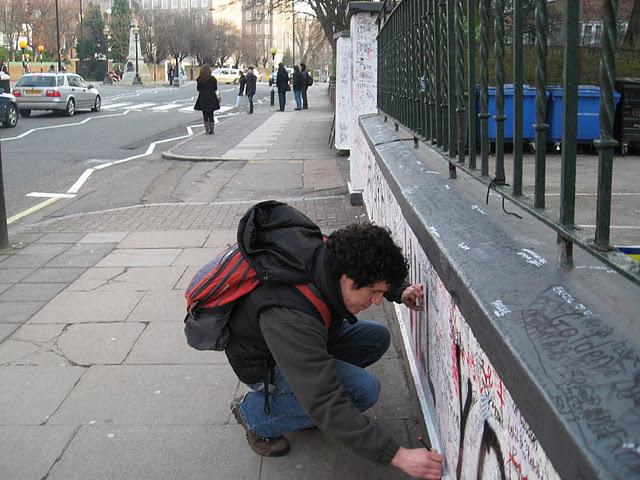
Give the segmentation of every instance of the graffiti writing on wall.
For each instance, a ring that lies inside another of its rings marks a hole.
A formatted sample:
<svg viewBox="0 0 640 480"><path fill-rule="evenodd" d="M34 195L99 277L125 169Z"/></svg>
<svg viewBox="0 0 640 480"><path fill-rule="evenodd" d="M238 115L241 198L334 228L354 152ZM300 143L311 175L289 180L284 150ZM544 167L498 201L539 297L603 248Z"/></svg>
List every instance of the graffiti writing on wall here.
<svg viewBox="0 0 640 480"><path fill-rule="evenodd" d="M470 478L479 479L555 480L559 477L496 371L477 341L451 296L428 260L417 239L404 220L401 210L376 163L372 159L367 166L368 174L364 198L373 221L389 228L403 248L410 262L412 281L423 283L427 290L427 311L419 316L408 313L399 319L410 333L409 351L419 365L420 385L435 407L439 439L446 461L446 472L449 478L464 479ZM501 301L495 308L506 315L511 313L509 303Z"/></svg>

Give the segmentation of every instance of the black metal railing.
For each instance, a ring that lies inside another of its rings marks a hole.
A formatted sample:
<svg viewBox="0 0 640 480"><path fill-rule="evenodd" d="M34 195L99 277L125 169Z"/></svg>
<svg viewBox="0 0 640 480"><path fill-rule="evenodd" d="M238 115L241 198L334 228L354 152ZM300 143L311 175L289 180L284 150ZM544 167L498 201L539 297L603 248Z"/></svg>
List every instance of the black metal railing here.
<svg viewBox="0 0 640 480"><path fill-rule="evenodd" d="M562 44L564 49L562 152L560 174L560 204L557 218L545 205L548 126L547 56L550 30L547 0L511 0L507 12L504 0L387 0L379 18L378 53L378 109L397 124L440 151L449 162L450 176L455 179L457 167L463 169L523 208L557 232L561 260L567 265L572 265L574 244L586 250L634 282L640 285L640 265L610 246L611 193L614 150L617 144L613 137L615 108L614 91L617 30L617 0L604 0L600 71L600 137L593 142L598 151L597 203L595 237L589 238L575 225L578 101L580 74L580 2L569 0L563 2ZM534 20L535 54L529 61L535 61L535 139L531 142L535 150L533 193L529 196L523 194L523 141L524 33L523 8L534 6ZM511 177L507 178L505 166L505 123L507 119L514 122ZM513 109L505 112L505 69L508 50L512 56ZM490 120L494 128L495 156L491 158ZM489 112L490 90L493 94L494 113ZM480 160L479 169L476 163L477 153ZM490 176L490 159L494 170ZM505 33L507 23L511 34Z"/></svg>

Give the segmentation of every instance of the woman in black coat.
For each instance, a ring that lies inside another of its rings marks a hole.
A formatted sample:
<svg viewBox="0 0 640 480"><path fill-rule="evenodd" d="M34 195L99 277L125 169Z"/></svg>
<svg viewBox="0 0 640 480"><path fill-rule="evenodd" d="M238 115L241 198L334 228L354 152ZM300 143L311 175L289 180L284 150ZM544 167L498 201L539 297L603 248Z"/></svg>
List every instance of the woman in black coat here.
<svg viewBox="0 0 640 480"><path fill-rule="evenodd" d="M210 134L214 134L214 111L220 109L220 105L216 94L217 88L217 80L212 74L211 68L206 64L201 67L199 75L197 78L197 89L199 93L194 109L202 111L205 129L205 133Z"/></svg>
<svg viewBox="0 0 640 480"><path fill-rule="evenodd" d="M283 63L279 63L279 67L277 72L276 83L278 94L280 111L284 111L286 102L286 92L290 90L289 80L289 76L287 71L285 68Z"/></svg>

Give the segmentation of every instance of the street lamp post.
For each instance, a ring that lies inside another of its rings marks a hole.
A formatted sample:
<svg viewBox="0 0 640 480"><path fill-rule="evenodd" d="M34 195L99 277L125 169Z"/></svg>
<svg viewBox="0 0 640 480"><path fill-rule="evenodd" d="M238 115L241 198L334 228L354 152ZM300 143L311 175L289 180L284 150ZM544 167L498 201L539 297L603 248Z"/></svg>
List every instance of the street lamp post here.
<svg viewBox="0 0 640 480"><path fill-rule="evenodd" d="M57 54L58 72L62 71L61 59L61 55L59 27L59 19L58 4L58 0L55 0L55 6L56 28L56 36L57 50Z"/></svg>
<svg viewBox="0 0 640 480"><path fill-rule="evenodd" d="M109 63L108 54L109 50L110 30L108 25L105 25L104 29L105 45L105 63L106 61L105 75L103 80L103 84L108 85L112 85L112 79L109 73L109 66L108 61Z"/></svg>
<svg viewBox="0 0 640 480"><path fill-rule="evenodd" d="M45 47L42 45L38 45L37 49L40 55L40 69L42 73L43 65L43 54Z"/></svg>
<svg viewBox="0 0 640 480"><path fill-rule="evenodd" d="M270 105L273 106L275 105L275 89L276 81L274 77L275 65L275 55L277 52L277 48L273 46L270 50L270 52L272 56L272 67L270 79L271 86L270 97Z"/></svg>
<svg viewBox="0 0 640 480"><path fill-rule="evenodd" d="M135 43L135 76L133 80L133 85L141 85L142 83L141 79L139 75L138 60L138 46L139 36L140 30L137 24L133 24L133 31Z"/></svg>
<svg viewBox="0 0 640 480"><path fill-rule="evenodd" d="M27 73L27 66L25 53L25 49L27 46L27 41L25 40L20 40L18 45L21 50L21 58L23 70L23 73Z"/></svg>

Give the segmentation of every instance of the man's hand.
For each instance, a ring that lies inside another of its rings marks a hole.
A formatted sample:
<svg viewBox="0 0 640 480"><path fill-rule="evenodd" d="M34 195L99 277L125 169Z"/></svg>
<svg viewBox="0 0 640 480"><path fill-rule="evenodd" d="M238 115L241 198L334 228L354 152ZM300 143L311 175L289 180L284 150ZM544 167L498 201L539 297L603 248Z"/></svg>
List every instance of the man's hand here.
<svg viewBox="0 0 640 480"><path fill-rule="evenodd" d="M425 448L409 449L400 447L390 464L411 476L419 479L436 480L440 480L443 473L443 455L433 451L426 450Z"/></svg>
<svg viewBox="0 0 640 480"><path fill-rule="evenodd" d="M406 288L401 295L401 299L404 304L411 309L416 311L420 311L424 309L424 295L423 288L421 284L413 284Z"/></svg>

